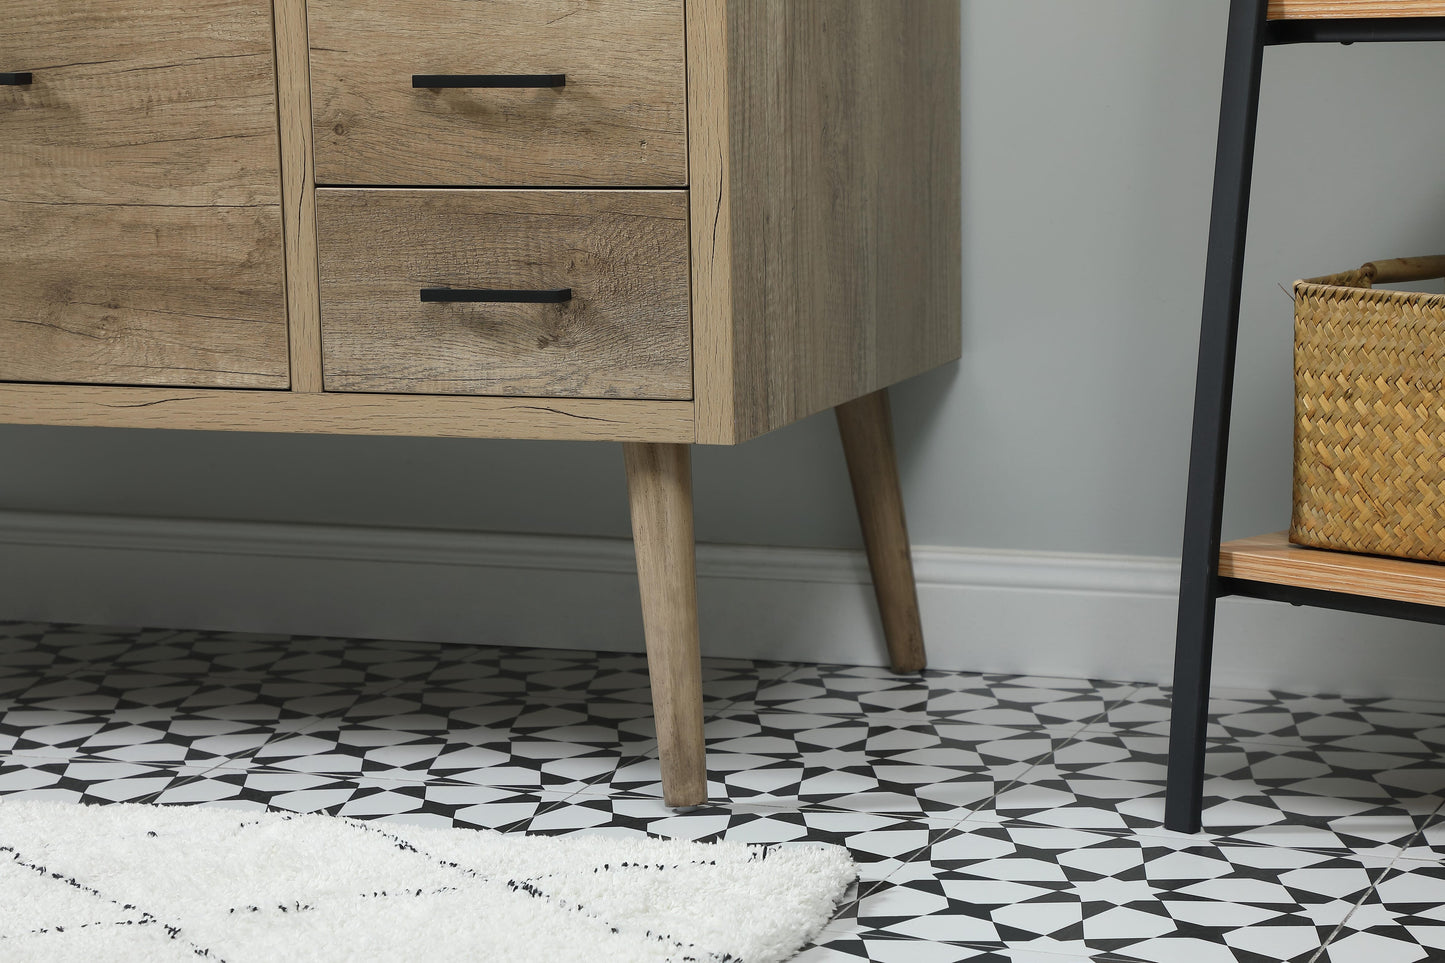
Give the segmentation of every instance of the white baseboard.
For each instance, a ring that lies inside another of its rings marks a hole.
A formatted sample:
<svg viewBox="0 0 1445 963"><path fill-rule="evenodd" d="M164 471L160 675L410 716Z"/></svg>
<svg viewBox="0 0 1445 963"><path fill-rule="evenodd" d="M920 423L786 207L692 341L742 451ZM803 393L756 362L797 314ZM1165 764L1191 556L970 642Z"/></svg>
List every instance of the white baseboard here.
<svg viewBox="0 0 1445 963"><path fill-rule="evenodd" d="M641 650L642 635L631 543L627 540L0 512L0 618L617 650ZM1160 682L1171 673L1178 563L1169 559L919 547L914 554L931 664L939 668ZM703 545L697 551L704 652L711 655L791 661L884 664L884 652L863 556L854 551ZM1445 693L1445 631L1437 627L1246 600L1226 600L1219 606L1214 685L1425 698Z"/></svg>

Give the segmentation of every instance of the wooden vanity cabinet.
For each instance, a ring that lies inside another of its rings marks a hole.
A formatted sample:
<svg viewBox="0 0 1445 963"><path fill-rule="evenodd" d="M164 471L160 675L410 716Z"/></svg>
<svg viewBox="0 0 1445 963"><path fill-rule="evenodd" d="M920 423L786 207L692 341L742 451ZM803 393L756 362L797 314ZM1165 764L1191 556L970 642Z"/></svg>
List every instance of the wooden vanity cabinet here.
<svg viewBox="0 0 1445 963"><path fill-rule="evenodd" d="M923 667L923 644L891 436L886 388L960 355L959 10L956 0L114 0L45 5L0 0L0 421L33 424L612 441L624 445L667 802L692 805L706 798L691 512L690 444L735 444L829 408L836 409L893 664L902 672Z"/></svg>

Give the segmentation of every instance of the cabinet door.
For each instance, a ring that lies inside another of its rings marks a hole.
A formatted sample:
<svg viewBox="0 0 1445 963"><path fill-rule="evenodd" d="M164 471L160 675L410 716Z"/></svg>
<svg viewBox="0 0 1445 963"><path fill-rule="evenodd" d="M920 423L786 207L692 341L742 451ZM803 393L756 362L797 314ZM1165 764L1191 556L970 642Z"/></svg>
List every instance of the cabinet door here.
<svg viewBox="0 0 1445 963"><path fill-rule="evenodd" d="M289 383L271 4L265 0L96 0L56 3L0 0L0 75L0 111L0 381L285 388Z"/></svg>

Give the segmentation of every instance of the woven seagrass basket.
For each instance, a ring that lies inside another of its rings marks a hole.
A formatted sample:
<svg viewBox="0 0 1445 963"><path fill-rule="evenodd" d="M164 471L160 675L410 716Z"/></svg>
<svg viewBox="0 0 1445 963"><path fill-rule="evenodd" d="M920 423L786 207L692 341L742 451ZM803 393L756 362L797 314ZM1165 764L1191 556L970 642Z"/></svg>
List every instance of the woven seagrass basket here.
<svg viewBox="0 0 1445 963"><path fill-rule="evenodd" d="M1293 501L1290 542L1309 547L1445 562L1445 295L1375 289L1373 285L1445 277L1445 256L1376 261L1350 272L1295 283L1295 374L1296 408Z"/></svg>

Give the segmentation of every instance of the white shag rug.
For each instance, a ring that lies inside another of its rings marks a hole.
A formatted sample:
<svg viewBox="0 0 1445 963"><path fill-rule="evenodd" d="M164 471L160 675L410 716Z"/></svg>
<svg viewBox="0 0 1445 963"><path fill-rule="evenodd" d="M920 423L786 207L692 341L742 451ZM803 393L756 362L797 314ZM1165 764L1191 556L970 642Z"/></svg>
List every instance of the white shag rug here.
<svg viewBox="0 0 1445 963"><path fill-rule="evenodd" d="M489 963L776 963L792 956L824 927L857 871L841 847L803 843L769 847L591 836L558 838L365 822L329 816L127 804L93 806L48 802L0 802L0 961L58 963L212 961L243 963L362 961L485 961Z"/></svg>

